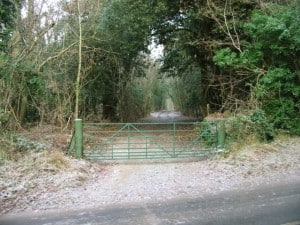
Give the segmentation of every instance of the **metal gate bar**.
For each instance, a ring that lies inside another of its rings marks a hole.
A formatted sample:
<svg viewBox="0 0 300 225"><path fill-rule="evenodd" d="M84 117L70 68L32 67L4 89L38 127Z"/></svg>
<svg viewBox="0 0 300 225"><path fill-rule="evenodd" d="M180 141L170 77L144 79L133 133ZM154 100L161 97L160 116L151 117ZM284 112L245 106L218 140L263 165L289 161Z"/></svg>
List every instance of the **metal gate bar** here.
<svg viewBox="0 0 300 225"><path fill-rule="evenodd" d="M180 158L201 157L218 152L220 148L220 135L225 136L219 132L219 123L217 122L174 122L170 123L83 123L83 154L85 158L96 160L141 159L174 158ZM74 148L77 142L72 139L71 144Z"/></svg>

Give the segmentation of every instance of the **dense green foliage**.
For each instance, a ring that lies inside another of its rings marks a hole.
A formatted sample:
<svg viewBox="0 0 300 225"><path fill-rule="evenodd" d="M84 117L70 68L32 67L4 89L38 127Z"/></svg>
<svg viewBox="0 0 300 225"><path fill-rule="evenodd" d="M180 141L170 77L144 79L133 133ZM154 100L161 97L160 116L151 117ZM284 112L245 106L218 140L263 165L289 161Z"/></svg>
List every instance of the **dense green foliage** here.
<svg viewBox="0 0 300 225"><path fill-rule="evenodd" d="M299 71L300 65L300 30L299 23L300 21L299 6L295 5L285 7L273 6L270 11L264 14L255 11L252 17L252 23L246 24L246 28L255 44L255 49L251 51L259 52L262 57L260 62L266 71L259 79L255 89L255 93L262 107L275 127L289 130L294 133L300 134L300 100L300 75Z"/></svg>
<svg viewBox="0 0 300 225"><path fill-rule="evenodd" d="M300 134L300 71L300 4L298 0L282 1L220 0L92 0L80 1L78 9L76 1L61 1L57 8L39 14L37 1L23 1L26 6L22 16L20 8L9 0L0 2L0 23L5 25L0 27L0 96L0 126L21 126L29 122L59 123L63 127L74 117L75 83L78 66L79 22L82 21L82 64L80 84L80 117L90 120L132 121L144 116L151 111L165 109L167 99L172 99L175 109L200 119L212 112L221 112L228 111L234 113L246 112L249 116L248 122L257 125L260 137L265 140L274 138L274 129L283 129L295 134ZM149 45L153 42L164 45L164 57L153 67L153 59L149 58Z"/></svg>
<svg viewBox="0 0 300 225"><path fill-rule="evenodd" d="M0 55L2 51L3 52L7 52L9 50L8 47L9 41L11 38L14 26L15 26L14 21L14 19L13 19L16 14L17 8L16 10L15 4L18 5L23 1L19 0L14 1L8 0L1 0L0 3Z"/></svg>
<svg viewBox="0 0 300 225"><path fill-rule="evenodd" d="M298 25L300 16L299 11L299 7L296 3L288 6L270 5L263 10L253 12L250 21L244 24L244 30L249 38L243 42L244 48L241 54L228 48L220 49L216 54L214 58L216 64L222 68L229 68L237 71L241 69L249 71L252 76L251 84L253 87L252 91L258 103L258 107L265 111L270 124L277 128L288 130L295 134L299 134L300 114L299 116L300 108L299 102L300 96L300 76L299 72L300 64L299 60L300 54L300 28Z"/></svg>

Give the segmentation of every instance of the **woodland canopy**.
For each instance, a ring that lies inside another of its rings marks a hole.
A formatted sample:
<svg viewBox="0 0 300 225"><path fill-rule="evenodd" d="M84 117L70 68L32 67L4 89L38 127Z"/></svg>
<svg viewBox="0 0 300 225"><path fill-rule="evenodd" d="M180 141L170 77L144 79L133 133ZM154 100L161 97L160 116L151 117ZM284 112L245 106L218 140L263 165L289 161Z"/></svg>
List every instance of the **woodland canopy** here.
<svg viewBox="0 0 300 225"><path fill-rule="evenodd" d="M40 0L0 0L0 128L15 128L34 123L48 123L66 126L76 117L92 121L134 121L155 110L166 109L168 100L173 103L173 107L187 115L201 119L212 112L246 113L251 114L254 123L263 120L277 129L282 129L294 134L300 134L300 0L98 0L60 0L54 6L51 2ZM163 46L163 56L158 59L151 57L149 47L155 44Z"/></svg>

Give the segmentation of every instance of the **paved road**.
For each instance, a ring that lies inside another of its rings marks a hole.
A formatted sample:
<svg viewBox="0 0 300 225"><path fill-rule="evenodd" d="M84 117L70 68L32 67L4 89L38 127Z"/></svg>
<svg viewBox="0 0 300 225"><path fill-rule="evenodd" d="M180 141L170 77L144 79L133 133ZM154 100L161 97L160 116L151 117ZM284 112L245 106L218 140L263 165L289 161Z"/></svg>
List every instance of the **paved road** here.
<svg viewBox="0 0 300 225"><path fill-rule="evenodd" d="M180 200L146 204L125 206L116 206L108 208L97 208L72 211L58 212L54 212L42 214L27 214L15 216L7 215L1 217L0 220L0 225L48 225L52 224L61 225L75 225L79 224L92 225L102 224L113 225L158 225L181 224L198 225L200 224L245 225L249 224L254 225L300 225L300 183L293 183L295 184L283 185L285 184L260 187L254 190L247 191L243 190L239 191L224 192L220 194Z"/></svg>

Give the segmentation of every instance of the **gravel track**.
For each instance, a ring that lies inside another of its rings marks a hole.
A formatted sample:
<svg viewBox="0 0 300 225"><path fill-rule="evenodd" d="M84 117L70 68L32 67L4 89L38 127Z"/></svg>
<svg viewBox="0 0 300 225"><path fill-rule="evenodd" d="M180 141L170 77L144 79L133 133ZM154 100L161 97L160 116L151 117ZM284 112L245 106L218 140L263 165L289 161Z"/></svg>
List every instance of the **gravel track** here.
<svg viewBox="0 0 300 225"><path fill-rule="evenodd" d="M17 163L12 162L1 167L0 186L1 214L37 211L55 209L68 209L125 203L129 203L161 201L185 197L189 198L202 196L208 194L213 194L223 191L237 189L252 189L259 185L277 182L282 183L287 183L291 181L300 180L300 138L293 138L286 140L275 141L271 144L253 144L241 150L233 152L227 157L217 155L210 158L199 160L187 160L131 161L103 163L65 158L61 159L64 165L59 168L55 167L43 166L38 157L34 160L34 168L28 171L20 168Z"/></svg>

